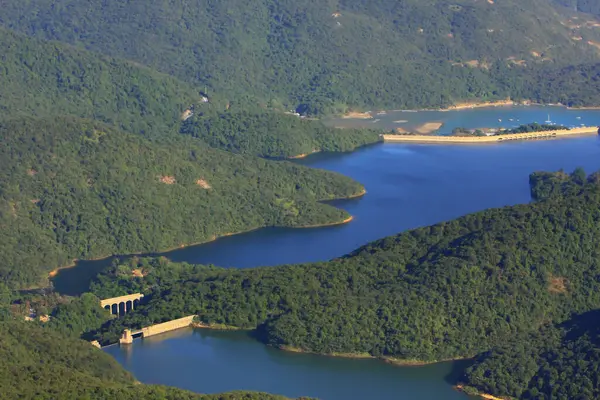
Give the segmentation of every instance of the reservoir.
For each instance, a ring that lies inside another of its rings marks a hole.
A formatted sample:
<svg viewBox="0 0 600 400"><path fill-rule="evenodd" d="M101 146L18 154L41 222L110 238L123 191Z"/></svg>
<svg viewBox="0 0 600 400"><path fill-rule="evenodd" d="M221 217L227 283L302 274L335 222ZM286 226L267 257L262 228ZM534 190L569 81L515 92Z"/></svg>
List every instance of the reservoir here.
<svg viewBox="0 0 600 400"><path fill-rule="evenodd" d="M367 147L348 154L319 154L297 162L314 167L336 171L353 178L365 185L368 194L361 198L334 202L354 216L354 220L347 225L310 229L286 229L270 228L220 239L207 244L174 251L164 255L174 260L241 268L325 260L345 254L370 241L406 230L447 220L475 211L530 201L528 175L535 170L555 171L562 168L569 172L580 165L589 173L600 168L600 139L596 136L483 145L446 145L386 143ZM349 399L467 399L465 395L455 391L450 383L460 365L448 363L419 367L397 367L374 360L353 360L284 352L265 347L242 332L219 332L186 329L138 341L128 348L113 346L104 349L143 382L165 384L207 393L235 390L259 390L290 396L312 396L326 400ZM78 267L61 272L55 282L58 291L75 291L73 284L84 289L93 273L113 261L109 260L81 262ZM600 124L600 111L586 111L586 125ZM552 111L551 117L558 124L571 124L560 120ZM476 111L490 113L496 119L498 109Z"/></svg>
<svg viewBox="0 0 600 400"><path fill-rule="evenodd" d="M454 128L460 127L469 129L484 128L514 128L523 124L535 123L544 124L548 121L571 128L585 126L597 126L600 122L600 110L583 110L554 106L500 106L498 107L479 108L444 111L389 111L380 113L372 112L372 118L366 119L360 119L330 118L324 121L327 125L339 127L369 128L380 129L390 131L400 128L409 131L427 122L437 122L442 124L438 132L443 135L450 134Z"/></svg>

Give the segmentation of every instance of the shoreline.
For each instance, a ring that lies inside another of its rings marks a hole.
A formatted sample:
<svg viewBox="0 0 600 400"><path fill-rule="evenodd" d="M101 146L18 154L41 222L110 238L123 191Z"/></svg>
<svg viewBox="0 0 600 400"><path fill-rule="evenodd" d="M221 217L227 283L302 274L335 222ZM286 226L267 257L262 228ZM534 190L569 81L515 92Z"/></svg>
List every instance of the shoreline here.
<svg viewBox="0 0 600 400"><path fill-rule="evenodd" d="M341 116L342 119L372 119L373 117L370 111L365 112L349 111Z"/></svg>
<svg viewBox="0 0 600 400"><path fill-rule="evenodd" d="M397 366L401 366L408 367L412 366L416 367L454 361L465 360L469 359L469 357L430 361L403 359L383 356L379 358L368 353L320 353L304 350L298 347L282 345L283 346L273 346L279 350L302 354L311 354L321 356L354 359L372 359L377 360Z"/></svg>
<svg viewBox="0 0 600 400"><path fill-rule="evenodd" d="M484 108L522 106L534 106L555 107L559 107L571 110L600 110L600 105L588 106L567 106L561 103L537 103L530 100L522 100L520 101L509 99L504 100L488 101L458 102L452 105L446 107L432 108L401 109L397 110L388 110L391 112L412 112L435 111L441 112L456 111ZM374 118L371 111L364 112L352 111L341 115L340 118L345 119L370 119Z"/></svg>
<svg viewBox="0 0 600 400"><path fill-rule="evenodd" d="M351 222L354 218L355 217L351 216L341 221L337 222L333 222L321 224L308 225L302 226L291 227L289 228L296 229L305 229L316 228L333 226L342 225Z"/></svg>
<svg viewBox="0 0 600 400"><path fill-rule="evenodd" d="M474 395L482 398L488 400L504 400L511 399L508 397L504 398L495 396L487 393L482 393L473 388L473 393L469 393L469 391L465 390L467 388L463 385L459 384L454 386L454 389L458 391L462 392L468 395Z"/></svg>
<svg viewBox="0 0 600 400"><path fill-rule="evenodd" d="M320 153L323 150L318 149L316 150L314 150L310 153L303 153L296 155L287 157L287 159L294 160L298 159L302 159L314 154Z"/></svg>
<svg viewBox="0 0 600 400"><path fill-rule="evenodd" d="M504 100L491 101L477 102L468 102L456 103L453 105L435 110L436 111L458 111L463 110L480 108L501 107L506 107L518 105L528 105L532 104L531 102L526 100L521 102L514 101L510 99L506 99Z"/></svg>
<svg viewBox="0 0 600 400"><path fill-rule="evenodd" d="M50 282L59 275L61 271L77 267L77 262L82 261L99 261L114 257L141 256L155 254L158 256L176 250L194 246L201 245L213 242L221 238L247 233L269 227L267 226L260 226L237 232L230 232L218 235L214 235L207 240L187 244L183 244L171 247L164 250L159 250L147 252L136 252L125 254L112 254L90 258L80 259L75 258L67 265L58 267L48 272L47 278ZM289 228L301 229L332 226L344 224L352 221L354 217L350 216L344 220L324 224L301 226L290 226ZM343 197L338 197L331 199L321 199L316 201L346 200L361 197L366 194L366 190L364 187L361 192Z"/></svg>

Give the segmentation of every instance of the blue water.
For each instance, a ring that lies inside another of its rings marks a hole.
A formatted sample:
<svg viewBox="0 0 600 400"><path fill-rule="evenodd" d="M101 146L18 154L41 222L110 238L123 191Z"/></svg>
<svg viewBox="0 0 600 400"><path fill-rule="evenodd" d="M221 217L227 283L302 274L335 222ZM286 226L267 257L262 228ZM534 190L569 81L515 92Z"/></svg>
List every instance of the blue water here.
<svg viewBox="0 0 600 400"><path fill-rule="evenodd" d="M450 111L424 111L420 112L390 111L383 115L373 114L373 118L365 120L333 118L326 121L327 125L342 127L362 127L389 130L400 128L409 130L426 122L439 122L444 123L437 133L442 134L450 134L454 128L461 127L469 129L482 128L513 128L523 124L536 122L542 124L546 122L549 116L552 122L569 127L578 127L583 124L587 126L600 126L600 112L596 110L571 110L564 107L550 106L510 106L508 107L496 107Z"/></svg>
<svg viewBox="0 0 600 400"><path fill-rule="evenodd" d="M355 360L303 354L292 354L266 347L241 332L215 332L185 329L167 334L136 341L131 347L112 346L104 349L144 383L166 384L194 391L208 393L229 391L238 389L270 392L290 397L311 396L325 400L378 399L417 400L468 400L468 396L453 389L451 383L464 363L446 363L417 367L395 367L376 360Z"/></svg>
<svg viewBox="0 0 600 400"><path fill-rule="evenodd" d="M336 202L354 216L353 222L341 226L311 229L266 229L221 239L211 243L166 253L172 260L244 268L257 266L325 260L342 255L370 241L405 230L443 221L488 208L530 202L528 175L535 170L555 171L561 168L570 171L579 166L590 172L600 169L600 139L596 136L540 141L516 142L482 146L382 144L365 148L350 154L319 155L300 161L307 165L339 172L365 184L368 193L363 198ZM243 389L265 391L291 396L315 396L326 400L379 399L463 399L467 397L452 388L453 377L460 366L449 363L423 367L396 367L373 360L349 360L302 354L293 354L268 348L239 332L209 332L188 330L137 341L129 348L110 347L106 350L143 382L172 385L200 392L217 392ZM93 270L102 266L100 262L89 262L67 272ZM594 117L600 122L600 112L595 111Z"/></svg>

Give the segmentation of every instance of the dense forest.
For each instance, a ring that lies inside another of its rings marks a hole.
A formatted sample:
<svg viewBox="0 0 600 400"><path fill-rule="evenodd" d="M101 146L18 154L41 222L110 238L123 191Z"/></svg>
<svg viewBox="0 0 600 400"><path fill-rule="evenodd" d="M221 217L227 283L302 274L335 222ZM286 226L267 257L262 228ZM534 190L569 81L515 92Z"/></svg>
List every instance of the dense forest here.
<svg viewBox="0 0 600 400"><path fill-rule="evenodd" d="M320 353L362 353L400 359L429 361L472 356L502 343L515 335L530 332L542 323L566 320L572 312L583 312L600 307L600 284L597 279L599 252L595 239L600 233L600 187L590 184L579 194L541 200L531 204L484 211L444 223L407 232L371 243L344 257L323 263L237 270L172 263L164 259L140 259L114 267L98 278L92 289L100 297L139 291L146 293L148 301L137 311L109 323L99 337L105 342L115 341L125 326L140 326L189 314L197 314L202 322L256 329L258 337L266 343L280 347L294 347ZM132 269L143 269L143 278L133 276Z"/></svg>
<svg viewBox="0 0 600 400"><path fill-rule="evenodd" d="M593 187L600 184L600 172L596 172L588 176L582 168L576 168L572 173L568 174L562 170L555 172L544 172L540 171L532 173L529 180L530 185L531 195L534 200L539 200L563 198L566 196L578 196L591 186Z"/></svg>
<svg viewBox="0 0 600 400"><path fill-rule="evenodd" d="M213 114L209 112L195 116L185 121L181 128L181 132L203 140L210 146L236 153L257 155L262 157L277 158L311 154L320 151L349 151L361 146L379 141L380 131L361 129L339 129L327 127L320 122L302 119L297 116L287 115L281 113L257 110L251 111L246 109L238 111L227 111Z"/></svg>
<svg viewBox="0 0 600 400"><path fill-rule="evenodd" d="M542 327L539 331L528 335L518 336L499 346L477 357L474 364L468 368L463 379L466 386L465 390L470 393L487 393L499 396L509 396L520 399L559 400L580 400L600 398L600 383L597 378L600 374L600 311L596 310L575 317L562 324Z"/></svg>
<svg viewBox="0 0 600 400"><path fill-rule="evenodd" d="M572 27L566 23L568 9L555 10L552 0L506 0L497 2L465 0L378 0L374 1L352 0L314 2L309 0L212 1L126 2L101 2L93 0L12 0L4 2L0 14L0 25L39 38L60 41L108 55L138 62L233 100L254 97L274 107L295 108L309 114L338 112L350 107L412 108L444 106L464 99L528 98L550 102L569 100L577 104L600 104L600 99L590 75L586 86L572 86L569 79L560 80L561 68L576 64L574 75L600 59L596 47L588 43L589 29ZM580 11L594 12L592 0L578 0ZM545 81L548 75L558 78L540 91L536 86ZM574 41L575 36L585 36L584 40Z"/></svg>
<svg viewBox="0 0 600 400"><path fill-rule="evenodd" d="M82 340L63 335L48 327L40 326L36 323L12 320L4 314L0 322L0 385L0 400L27 399L69 400L73 399L176 400L286 400L282 397L256 392L235 392L212 395L203 395L164 386L140 384L109 355L101 351Z"/></svg>
<svg viewBox="0 0 600 400"><path fill-rule="evenodd" d="M219 236L265 226L302 226L338 222L350 217L346 212L316 201L357 195L364 189L360 184L338 174L312 169L288 162L279 162L212 149L193 138L177 135L155 142L138 135L125 133L98 122L66 117L41 119L14 119L0 124L0 251L3 255L0 279L18 287L39 283L44 272L70 263L73 258L90 258L119 254L156 251L209 240Z"/></svg>
<svg viewBox="0 0 600 400"><path fill-rule="evenodd" d="M70 115L98 120L128 131L156 139L178 133L190 134L214 147L241 153L272 157L289 157L318 150L327 151L347 151L379 140L378 133L364 130L343 130L328 128L318 121L305 121L274 109L269 112L249 99L230 101L218 96L212 96L209 102L203 102L203 95L190 84L132 63L113 59L58 43L51 43L33 39L0 28L0 51L3 61L0 70L0 120L20 117ZM193 114L182 124L184 110L193 110Z"/></svg>

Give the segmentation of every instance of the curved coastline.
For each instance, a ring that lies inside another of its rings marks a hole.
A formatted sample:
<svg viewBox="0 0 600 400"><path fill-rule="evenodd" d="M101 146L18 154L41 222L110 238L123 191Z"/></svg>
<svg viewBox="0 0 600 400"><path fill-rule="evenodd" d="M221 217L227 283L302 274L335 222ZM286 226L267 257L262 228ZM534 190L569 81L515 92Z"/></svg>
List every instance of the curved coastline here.
<svg viewBox="0 0 600 400"><path fill-rule="evenodd" d="M397 366L415 366L415 367L435 364L440 363L470 359L472 357L463 357L440 360L428 361L409 359L402 359L391 357L382 356L380 357L374 356L368 353L322 353L304 350L298 347L282 345L280 346L270 346L279 350L289 352L303 354L310 354L329 357L356 359L373 359ZM190 326L195 329L204 329L222 331L244 331L251 332L256 329L247 329L224 324L212 323L193 322ZM460 385L456 386L458 390Z"/></svg>
<svg viewBox="0 0 600 400"><path fill-rule="evenodd" d="M382 356L380 357L372 355L368 353L323 353L307 351L297 347L283 345L274 347L280 350L297 353L311 354L330 357L334 357L356 359L375 359L397 366L416 366L414 367L436 364L446 362L463 360L467 360L471 357L456 358L440 360L428 361L409 359L402 359L391 357Z"/></svg>
<svg viewBox="0 0 600 400"><path fill-rule="evenodd" d="M237 232L230 232L218 235L214 235L207 240L191 243L178 245L161 250L146 252L136 252L125 254L112 254L91 258L79 259L75 258L67 265L58 267L50 271L47 276L47 279L51 280L57 276L60 272L60 271L76 267L78 261L98 261L118 256L137 256L154 253L159 254L168 253L168 252L193 246L205 244L215 241L221 238L247 233L267 227L268 226L260 226ZM353 217L351 216L341 221L338 221L322 224L294 226L290 226L287 228L294 228L298 229L324 227L340 225L348 223L352 221ZM343 200L356 198L364 196L367 193L364 187L360 192L347 196L330 199L318 200L320 201Z"/></svg>

